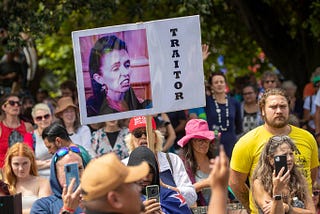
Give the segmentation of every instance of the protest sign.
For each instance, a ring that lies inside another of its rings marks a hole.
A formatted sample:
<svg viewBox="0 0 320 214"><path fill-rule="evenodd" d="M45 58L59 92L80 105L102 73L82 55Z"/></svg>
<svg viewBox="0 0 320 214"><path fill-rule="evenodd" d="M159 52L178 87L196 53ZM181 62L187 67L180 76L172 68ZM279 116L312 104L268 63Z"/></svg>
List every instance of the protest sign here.
<svg viewBox="0 0 320 214"><path fill-rule="evenodd" d="M155 114L163 112L168 112L205 106L204 77L201 47L201 37L199 16L185 17L105 27L72 32L72 38L73 42L81 122L85 124L127 118L134 116Z"/></svg>

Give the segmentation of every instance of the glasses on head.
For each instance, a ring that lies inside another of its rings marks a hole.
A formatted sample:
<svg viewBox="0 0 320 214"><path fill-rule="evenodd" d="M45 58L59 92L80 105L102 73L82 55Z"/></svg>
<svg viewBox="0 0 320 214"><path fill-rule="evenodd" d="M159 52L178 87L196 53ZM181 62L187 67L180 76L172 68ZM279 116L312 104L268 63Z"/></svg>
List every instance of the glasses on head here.
<svg viewBox="0 0 320 214"><path fill-rule="evenodd" d="M313 196L317 196L320 195L320 190L313 190Z"/></svg>
<svg viewBox="0 0 320 214"><path fill-rule="evenodd" d="M291 145L293 143L290 137L286 136L275 136L271 137L269 141L274 143L275 144L271 147L275 148L279 146L280 145L285 142L290 143L291 141ZM295 153L300 155L301 154L299 150L298 150L294 144L293 145L293 150Z"/></svg>
<svg viewBox="0 0 320 214"><path fill-rule="evenodd" d="M146 130L144 129L136 129L131 133L137 138L141 138L143 134L146 136L147 136Z"/></svg>
<svg viewBox="0 0 320 214"><path fill-rule="evenodd" d="M19 106L21 106L21 102L19 101L8 100L8 102L7 100L5 104L10 104L8 105L15 106L17 104Z"/></svg>
<svg viewBox="0 0 320 214"><path fill-rule="evenodd" d="M75 153L81 154L81 152L79 148L75 146L71 146L69 147L63 147L59 149L56 153L56 155L54 161L55 162L56 162L61 158L68 154L70 150L71 151Z"/></svg>
<svg viewBox="0 0 320 214"><path fill-rule="evenodd" d="M42 121L44 118L46 120L50 118L50 114L45 114L47 115L39 116L35 117L35 120L38 121Z"/></svg>
<svg viewBox="0 0 320 214"><path fill-rule="evenodd" d="M273 136L273 138L272 136L270 140L274 142L286 142L290 140L290 138L286 136Z"/></svg>
<svg viewBox="0 0 320 214"><path fill-rule="evenodd" d="M270 84L268 83L272 83L272 84L276 82L275 80L266 80L265 83Z"/></svg>

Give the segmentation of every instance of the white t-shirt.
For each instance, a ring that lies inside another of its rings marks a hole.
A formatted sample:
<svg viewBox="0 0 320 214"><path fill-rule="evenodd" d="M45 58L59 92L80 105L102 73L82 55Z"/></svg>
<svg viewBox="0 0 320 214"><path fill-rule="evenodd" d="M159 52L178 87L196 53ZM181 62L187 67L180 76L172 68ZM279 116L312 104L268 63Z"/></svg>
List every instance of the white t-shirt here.
<svg viewBox="0 0 320 214"><path fill-rule="evenodd" d="M170 158L173 168L173 173L171 170L170 165L164 152L157 152L159 167L160 173L169 169L170 170L176 185L182 195L185 199L189 207L190 206L195 204L197 199L197 195L195 189L190 180L183 163L179 156L173 153L169 153ZM121 160L123 163L127 165L129 158L129 157L122 160Z"/></svg>

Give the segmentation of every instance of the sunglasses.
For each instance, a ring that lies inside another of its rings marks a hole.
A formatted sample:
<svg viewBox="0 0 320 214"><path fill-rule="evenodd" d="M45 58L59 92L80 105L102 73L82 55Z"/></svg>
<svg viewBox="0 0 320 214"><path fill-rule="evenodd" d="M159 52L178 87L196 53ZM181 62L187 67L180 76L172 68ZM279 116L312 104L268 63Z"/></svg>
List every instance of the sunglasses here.
<svg viewBox="0 0 320 214"><path fill-rule="evenodd" d="M271 84L275 83L275 80L268 80L264 82L268 84L271 83L273 83Z"/></svg>
<svg viewBox="0 0 320 214"><path fill-rule="evenodd" d="M5 105L8 104L12 106L15 106L15 104L18 104L16 105L21 106L21 102L19 101L8 100L5 104Z"/></svg>
<svg viewBox="0 0 320 214"><path fill-rule="evenodd" d="M314 190L313 193L314 196L316 196L320 195L320 190Z"/></svg>
<svg viewBox="0 0 320 214"><path fill-rule="evenodd" d="M137 138L141 138L143 134L146 136L147 136L146 130L142 129L137 129L133 131L132 134Z"/></svg>
<svg viewBox="0 0 320 214"><path fill-rule="evenodd" d="M56 162L61 158L68 154L70 150L71 151L75 153L81 154L81 152L79 148L75 146L71 146L69 147L63 147L59 149L56 153L56 155L54 159L54 162Z"/></svg>
<svg viewBox="0 0 320 214"><path fill-rule="evenodd" d="M38 121L42 121L44 118L46 120L50 118L50 114L45 114L47 115L39 116L35 117L35 120Z"/></svg>

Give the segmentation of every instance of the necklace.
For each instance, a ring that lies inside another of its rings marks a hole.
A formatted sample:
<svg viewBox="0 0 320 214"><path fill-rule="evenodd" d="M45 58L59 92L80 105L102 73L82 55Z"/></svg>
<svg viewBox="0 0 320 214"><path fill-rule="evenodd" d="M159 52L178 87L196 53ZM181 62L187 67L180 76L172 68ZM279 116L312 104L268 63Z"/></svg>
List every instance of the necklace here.
<svg viewBox="0 0 320 214"><path fill-rule="evenodd" d="M219 124L218 126L221 131L227 131L228 128L230 124L229 119L229 114L228 101L227 96L225 97L226 101L226 105L225 103L226 109L226 127L223 127L222 124L221 113L221 109L220 109L218 104L215 98L216 97L213 97L216 109L216 110L218 117L218 124Z"/></svg>

